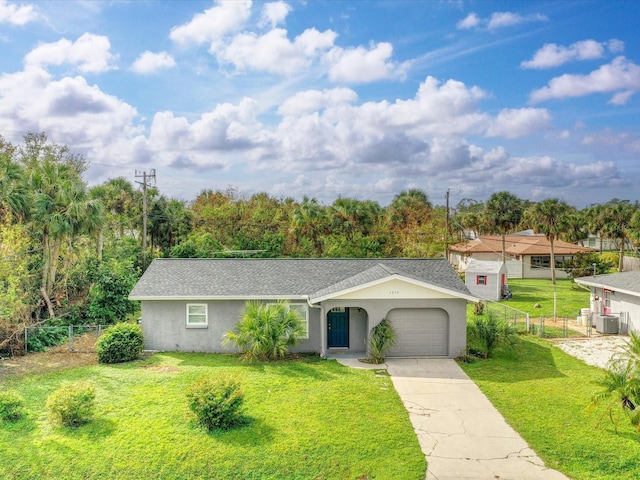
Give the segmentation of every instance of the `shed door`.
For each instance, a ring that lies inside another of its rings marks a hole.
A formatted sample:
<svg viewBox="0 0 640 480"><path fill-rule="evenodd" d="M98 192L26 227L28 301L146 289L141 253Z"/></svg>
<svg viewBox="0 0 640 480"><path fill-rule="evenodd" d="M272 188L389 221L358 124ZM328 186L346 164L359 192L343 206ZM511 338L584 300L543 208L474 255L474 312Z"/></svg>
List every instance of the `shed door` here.
<svg viewBox="0 0 640 480"><path fill-rule="evenodd" d="M448 313L441 309L434 308L426 309L394 309L389 312L388 318L397 333L396 344L388 356L448 356Z"/></svg>

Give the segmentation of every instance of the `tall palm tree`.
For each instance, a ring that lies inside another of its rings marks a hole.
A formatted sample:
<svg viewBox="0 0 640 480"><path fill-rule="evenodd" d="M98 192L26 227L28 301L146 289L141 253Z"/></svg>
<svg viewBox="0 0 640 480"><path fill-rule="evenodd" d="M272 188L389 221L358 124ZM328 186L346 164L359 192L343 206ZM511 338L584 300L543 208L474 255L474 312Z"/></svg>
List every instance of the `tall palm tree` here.
<svg viewBox="0 0 640 480"><path fill-rule="evenodd" d="M554 241L567 230L567 221L572 209L565 201L554 198L552 199L546 199L541 202L535 204L527 211L528 220L535 230L544 234L550 245L550 264L552 275L552 284L556 285Z"/></svg>
<svg viewBox="0 0 640 480"><path fill-rule="evenodd" d="M507 191L500 191L491 195L484 207L483 216L488 227L501 235L502 247L502 261L506 263L506 242L505 240L506 234L516 228L519 224L521 220L523 212L523 205L521 199Z"/></svg>
<svg viewBox="0 0 640 480"><path fill-rule="evenodd" d="M14 160L14 148L0 136L0 219L9 216L20 218L24 218L28 210L28 195L24 183L24 172L22 167Z"/></svg>
<svg viewBox="0 0 640 480"><path fill-rule="evenodd" d="M618 243L619 249L619 261L618 270L623 272L625 246L628 238L632 220L634 215L638 209L638 202L632 203L626 200L622 201L616 200L612 200L604 206L604 216L605 220L602 229L602 235L606 238L613 239Z"/></svg>
<svg viewBox="0 0 640 480"><path fill-rule="evenodd" d="M292 229L296 234L299 245L300 241L300 237L306 237L312 241L316 255L321 256L323 252L323 247L321 234L325 232L327 228L327 217L325 208L318 203L316 199L310 199L304 197L303 202L293 210L291 219Z"/></svg>

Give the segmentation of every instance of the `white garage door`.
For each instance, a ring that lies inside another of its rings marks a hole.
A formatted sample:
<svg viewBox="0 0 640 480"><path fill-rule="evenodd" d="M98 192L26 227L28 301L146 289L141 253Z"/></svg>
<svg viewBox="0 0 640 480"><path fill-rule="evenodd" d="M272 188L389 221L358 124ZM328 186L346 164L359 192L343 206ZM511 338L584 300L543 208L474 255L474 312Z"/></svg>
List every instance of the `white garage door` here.
<svg viewBox="0 0 640 480"><path fill-rule="evenodd" d="M389 312L388 318L397 333L396 344L388 356L408 357L415 356L448 356L448 315L445 310L432 308L434 309L394 309Z"/></svg>

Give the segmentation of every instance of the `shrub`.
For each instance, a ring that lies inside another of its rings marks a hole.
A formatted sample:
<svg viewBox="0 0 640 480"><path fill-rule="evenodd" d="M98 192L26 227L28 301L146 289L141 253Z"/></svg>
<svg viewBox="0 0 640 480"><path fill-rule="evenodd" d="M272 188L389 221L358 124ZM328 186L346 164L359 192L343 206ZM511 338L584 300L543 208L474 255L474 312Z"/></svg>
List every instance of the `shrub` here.
<svg viewBox="0 0 640 480"><path fill-rule="evenodd" d="M495 315L489 314L485 316L478 316L474 318L468 329L468 334L472 340L476 340L480 347L480 349L486 358L491 357L496 347L503 344L512 345L514 341L516 330L505 321L498 318Z"/></svg>
<svg viewBox="0 0 640 480"><path fill-rule="evenodd" d="M15 392L9 391L0 392L0 421L14 421L18 420L24 416L24 401L22 397Z"/></svg>
<svg viewBox="0 0 640 480"><path fill-rule="evenodd" d="M238 424L241 419L241 409L244 399L244 395L240 388L239 381L230 376L224 376L217 378L203 377L189 388L186 394L190 409L195 413L199 423L209 430L218 429L228 429Z"/></svg>
<svg viewBox="0 0 640 480"><path fill-rule="evenodd" d="M50 347L59 345L64 343L69 339L68 327L60 326L56 327L45 327L29 328L27 335L27 352L41 352L45 351Z"/></svg>
<svg viewBox="0 0 640 480"><path fill-rule="evenodd" d="M67 384L63 385L50 395L47 400L46 406L49 413L49 417L52 422L61 424L66 426L75 427L81 425L90 421L95 405L95 390L93 386L86 384L79 383L75 384Z"/></svg>
<svg viewBox="0 0 640 480"><path fill-rule="evenodd" d="M297 345L299 341L306 333L300 314L294 309L290 308L286 302L279 302L271 304L267 304L257 301L248 301L245 306L242 316L238 323L235 331L225 333L224 344L233 343L244 352L246 358L265 360L271 360L284 357L290 346Z"/></svg>
<svg viewBox="0 0 640 480"><path fill-rule="evenodd" d="M144 341L142 329L139 325L130 323L120 323L106 329L96 342L96 349L99 362L110 364L126 362L137 359L144 347Z"/></svg>
<svg viewBox="0 0 640 480"><path fill-rule="evenodd" d="M377 364L383 363L386 355L391 348L395 345L396 337L396 333L392 325L387 319L384 319L372 329L368 342L369 355L374 363Z"/></svg>

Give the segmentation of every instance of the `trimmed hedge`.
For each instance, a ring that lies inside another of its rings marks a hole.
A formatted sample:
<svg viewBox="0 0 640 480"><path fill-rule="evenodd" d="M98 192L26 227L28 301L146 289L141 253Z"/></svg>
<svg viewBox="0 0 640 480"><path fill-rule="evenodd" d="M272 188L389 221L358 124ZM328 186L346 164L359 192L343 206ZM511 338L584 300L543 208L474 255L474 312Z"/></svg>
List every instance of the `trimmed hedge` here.
<svg viewBox="0 0 640 480"><path fill-rule="evenodd" d="M142 330L139 325L130 323L120 323L106 329L96 342L96 349L98 356L98 361L101 363L111 364L127 362L137 359L141 353L144 347L144 339Z"/></svg>

